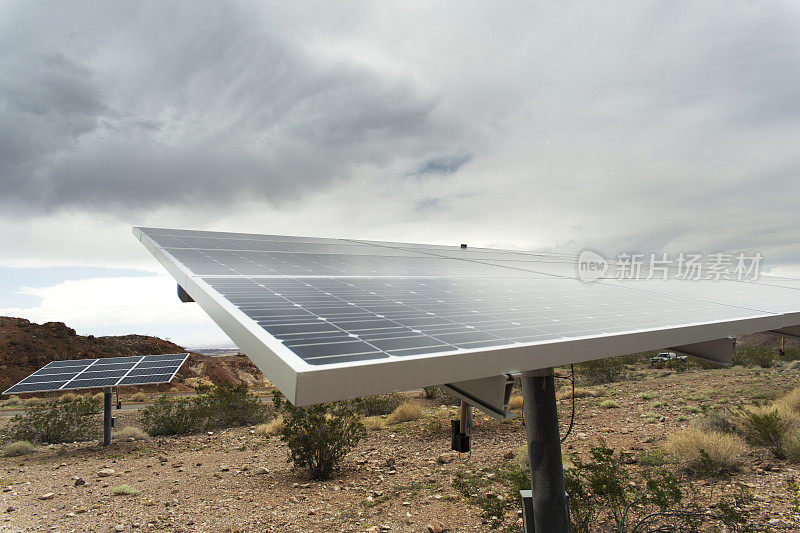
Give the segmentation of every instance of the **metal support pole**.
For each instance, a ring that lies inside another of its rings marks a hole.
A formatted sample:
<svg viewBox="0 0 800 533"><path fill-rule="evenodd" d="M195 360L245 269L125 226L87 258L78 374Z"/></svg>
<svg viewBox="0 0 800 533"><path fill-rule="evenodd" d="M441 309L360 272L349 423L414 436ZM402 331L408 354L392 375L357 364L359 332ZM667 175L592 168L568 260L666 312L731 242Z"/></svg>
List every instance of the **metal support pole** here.
<svg viewBox="0 0 800 533"><path fill-rule="evenodd" d="M112 391L111 387L106 387L104 390L104 438L103 443L106 447L111 444L112 416Z"/></svg>
<svg viewBox="0 0 800 533"><path fill-rule="evenodd" d="M533 505L533 522L536 532L547 533L570 533L570 520L564 480L553 369L549 368L522 373L523 405L530 463L531 484Z"/></svg>

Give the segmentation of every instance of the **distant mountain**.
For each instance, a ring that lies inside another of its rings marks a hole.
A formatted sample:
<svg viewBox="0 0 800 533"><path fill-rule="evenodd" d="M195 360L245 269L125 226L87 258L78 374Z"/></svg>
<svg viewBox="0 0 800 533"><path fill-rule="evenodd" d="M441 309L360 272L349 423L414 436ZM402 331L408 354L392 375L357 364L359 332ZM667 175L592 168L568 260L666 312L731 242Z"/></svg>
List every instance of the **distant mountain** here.
<svg viewBox="0 0 800 533"><path fill-rule="evenodd" d="M174 343L159 338L139 335L111 336L98 337L77 335L75 330L60 322L37 324L21 318L0 317L0 392L52 361L61 360L188 352ZM259 385L265 378L247 357L234 355L220 356L210 356L190 352L190 357L171 384L137 388L148 390L168 390L172 388L190 390L200 384L245 381L252 385Z"/></svg>

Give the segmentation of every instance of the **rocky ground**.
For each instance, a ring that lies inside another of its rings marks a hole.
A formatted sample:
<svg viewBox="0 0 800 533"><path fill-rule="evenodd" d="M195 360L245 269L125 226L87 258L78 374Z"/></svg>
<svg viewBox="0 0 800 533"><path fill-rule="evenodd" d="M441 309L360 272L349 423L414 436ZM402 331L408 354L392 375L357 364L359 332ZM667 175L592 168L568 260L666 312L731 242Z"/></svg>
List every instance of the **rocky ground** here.
<svg viewBox="0 0 800 533"><path fill-rule="evenodd" d="M409 393L429 409L428 418L372 431L347 459L345 469L332 481L313 482L287 464L287 447L276 437L257 436L251 428L236 428L210 434L116 443L107 448L90 443L48 447L24 457L0 458L0 530L5 531L272 531L491 531L491 526L481 510L453 488L452 480L458 471L490 477L483 469L507 464L525 439L520 420L500 422L477 415L470 456L461 458L449 452L449 420L456 408L423 398L421 393ZM633 469L639 468L635 458L657 447L666 435L688 424L705 410L769 400L798 385L798 371L735 368L728 370L697 370L681 373L646 369L628 375L628 379L603 386L606 396L578 398L575 427L564 445L564 453L585 455L601 437L612 448L631 452ZM743 470L729 479L684 480L684 489L695 489L710 502L745 487L754 496L749 506L755 521L769 530L800 530L800 515L796 514L798 495L789 489L789 483L800 474L800 467L773 459L763 450L751 451ZM120 412L120 426L137 425L136 411ZM561 420L568 420L572 403L567 399L559 401ZM114 495L114 489L126 484L139 493L134 495ZM511 512L506 524L519 529L522 521ZM620 408L602 408L599 403L612 398Z"/></svg>

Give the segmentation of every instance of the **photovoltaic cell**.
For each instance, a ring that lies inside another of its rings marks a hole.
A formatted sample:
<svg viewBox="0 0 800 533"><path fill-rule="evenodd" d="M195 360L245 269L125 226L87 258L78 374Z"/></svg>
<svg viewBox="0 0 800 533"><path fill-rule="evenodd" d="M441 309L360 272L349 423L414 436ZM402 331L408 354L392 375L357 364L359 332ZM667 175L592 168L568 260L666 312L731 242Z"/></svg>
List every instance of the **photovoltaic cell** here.
<svg viewBox="0 0 800 533"><path fill-rule="evenodd" d="M471 360L471 376L462 371L465 380L485 376L542 367L535 361L525 361L520 348L553 346L593 339L598 342L582 344L574 356L561 355L556 364L597 358L620 348L618 338L653 333L635 349L661 349L665 338L682 338L677 332L666 337L656 332L694 330L700 340L712 340L730 333L714 324L788 324L800 320L800 282L778 278L760 283L735 282L625 281L602 279L590 284L577 279L576 258L568 255L432 245L144 228L134 228L134 232L188 292L240 346L249 346L248 353L266 374L287 364L296 379L317 369L336 369L341 391L321 377L314 383L330 392L308 393L321 402L389 387L377 384L378 372L388 382L394 380L393 370L378 371L380 364L419 361L421 357L478 353L498 355L515 349L515 360L496 364L491 359ZM396 377L397 384L445 383L460 370L437 362L423 368L435 370L436 376L412 369ZM340 371L348 365L352 372L346 376Z"/></svg>
<svg viewBox="0 0 800 533"><path fill-rule="evenodd" d="M171 381L188 356L188 353L155 355L64 361L54 361L19 382L7 390L2 394L18 394L32 392L61 391L89 388L141 384L157 384Z"/></svg>

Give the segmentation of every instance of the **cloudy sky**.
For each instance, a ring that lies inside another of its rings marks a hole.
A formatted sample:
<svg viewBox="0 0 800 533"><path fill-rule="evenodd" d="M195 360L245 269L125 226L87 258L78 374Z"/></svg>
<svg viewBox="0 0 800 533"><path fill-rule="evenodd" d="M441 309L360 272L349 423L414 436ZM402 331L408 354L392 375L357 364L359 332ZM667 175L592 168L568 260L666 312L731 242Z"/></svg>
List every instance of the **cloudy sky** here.
<svg viewBox="0 0 800 533"><path fill-rule="evenodd" d="M800 10L797 2L464 2L351 2L296 5L292 2L42 2L9 0L0 9L0 315L64 321L82 333L153 333L190 346L225 342L225 337L195 305L181 305L174 296L174 284L130 233L131 225L481 245L577 252L588 247L610 256L623 251L761 251L771 271L800 276Z"/></svg>

